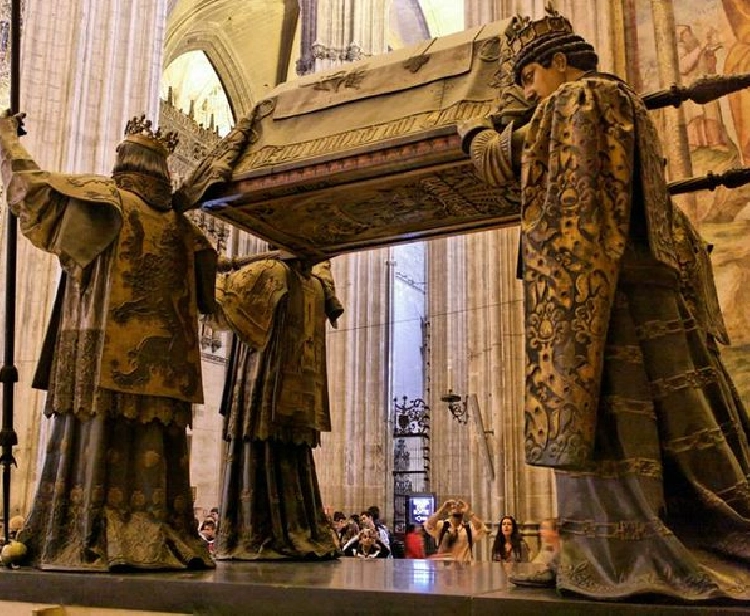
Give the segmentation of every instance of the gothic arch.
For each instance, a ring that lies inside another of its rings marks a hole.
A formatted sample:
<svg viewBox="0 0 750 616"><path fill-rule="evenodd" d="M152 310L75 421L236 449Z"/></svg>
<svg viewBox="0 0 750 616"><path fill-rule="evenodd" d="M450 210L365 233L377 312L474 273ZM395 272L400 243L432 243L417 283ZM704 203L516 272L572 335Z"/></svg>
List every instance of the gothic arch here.
<svg viewBox="0 0 750 616"><path fill-rule="evenodd" d="M189 38L181 39L174 34L166 44L164 60L164 66L168 66L175 58L189 51L202 51L212 65L224 89L235 120L247 116L251 112L254 102L254 98L250 86L243 77L243 70L226 42L213 30L203 30L192 28Z"/></svg>

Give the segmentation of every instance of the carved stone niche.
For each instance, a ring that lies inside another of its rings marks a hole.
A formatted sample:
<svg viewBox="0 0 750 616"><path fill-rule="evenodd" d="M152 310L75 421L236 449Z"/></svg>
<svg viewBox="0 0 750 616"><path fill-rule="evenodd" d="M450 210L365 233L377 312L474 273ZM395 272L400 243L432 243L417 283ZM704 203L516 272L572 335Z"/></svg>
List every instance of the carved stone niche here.
<svg viewBox="0 0 750 616"><path fill-rule="evenodd" d="M461 149L456 125L464 120L486 116L496 111L501 88L509 84L505 35L507 20L424 42L418 46L367 59L283 84L255 107L253 136L233 170L232 180L209 195L203 204L204 210L289 251L319 258L362 249L517 223L521 206L518 186L491 189L475 176L472 165Z"/></svg>

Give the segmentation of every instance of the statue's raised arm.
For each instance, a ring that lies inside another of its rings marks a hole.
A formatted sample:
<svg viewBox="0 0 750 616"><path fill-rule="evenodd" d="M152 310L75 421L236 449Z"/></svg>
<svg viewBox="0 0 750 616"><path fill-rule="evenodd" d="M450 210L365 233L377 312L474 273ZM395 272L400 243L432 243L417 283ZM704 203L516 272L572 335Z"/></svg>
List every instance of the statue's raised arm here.
<svg viewBox="0 0 750 616"><path fill-rule="evenodd" d="M85 267L116 238L122 223L122 204L114 180L96 175L75 175L52 173L40 169L18 138L19 116L5 115L0 120L0 151L2 178L10 208L19 219L22 233L38 248L57 255L64 267Z"/></svg>
<svg viewBox="0 0 750 616"><path fill-rule="evenodd" d="M217 255L206 238L181 212L174 210L167 158L177 142L174 134L163 134L142 117L129 121L123 142L119 145L112 177L57 174L40 170L17 139L17 117L0 119L0 151L10 207L19 217L23 234L37 247L57 255L65 269L33 386L47 390L45 414L51 417L50 446L40 475L38 492L21 538L33 563L44 568L75 571L108 571L119 566L137 569L178 569L214 566L194 523L186 428L192 424L192 406L203 402L198 316L199 308L212 309Z"/></svg>

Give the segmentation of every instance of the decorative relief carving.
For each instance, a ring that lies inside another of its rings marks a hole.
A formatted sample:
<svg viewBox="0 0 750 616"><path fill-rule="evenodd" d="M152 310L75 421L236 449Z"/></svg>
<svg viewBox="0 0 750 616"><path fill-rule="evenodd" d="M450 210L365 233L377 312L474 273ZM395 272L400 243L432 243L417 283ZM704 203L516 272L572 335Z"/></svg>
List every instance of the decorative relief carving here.
<svg viewBox="0 0 750 616"><path fill-rule="evenodd" d="M486 116L495 110L496 105L491 101L471 102L466 101L445 109L406 117L387 123L331 135L319 139L282 146L269 145L247 153L238 165L237 172L241 173L272 165L339 152L398 137L403 137L469 119Z"/></svg>
<svg viewBox="0 0 750 616"><path fill-rule="evenodd" d="M351 42L346 48L340 48L324 45L317 41L312 46L312 54L314 59L321 60L339 61L343 62L346 61L351 62L358 61L364 57L361 47L357 43Z"/></svg>
<svg viewBox="0 0 750 616"><path fill-rule="evenodd" d="M439 229L466 230L514 223L520 215L519 191L514 187L502 190L490 188L475 176L470 165L462 162L436 170L417 172L406 178L385 178L359 185L354 196L345 191L346 187L332 188L324 195L310 190L307 184L297 186L298 193L256 203L239 204L217 209L216 216L230 221L241 228L248 229L288 248L305 252L324 251L339 252L356 247L375 246L407 238L428 237L439 233Z"/></svg>
<svg viewBox="0 0 750 616"><path fill-rule="evenodd" d="M366 75L366 66L351 71L343 70L321 78L311 84L306 84L301 87L310 87L316 90L339 92L342 88L347 89L359 89Z"/></svg>
<svg viewBox="0 0 750 616"><path fill-rule="evenodd" d="M174 186L180 185L198 163L221 140L215 131L202 127L195 120L166 101L160 101L159 126L162 131L177 132L179 136L179 143L169 159L169 167Z"/></svg>

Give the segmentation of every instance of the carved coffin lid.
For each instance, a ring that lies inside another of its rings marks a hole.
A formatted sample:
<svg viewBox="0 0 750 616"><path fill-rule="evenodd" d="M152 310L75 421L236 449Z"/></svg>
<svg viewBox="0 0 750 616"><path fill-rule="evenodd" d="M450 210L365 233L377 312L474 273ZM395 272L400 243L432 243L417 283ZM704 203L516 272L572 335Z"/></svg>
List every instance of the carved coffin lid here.
<svg viewBox="0 0 750 616"><path fill-rule="evenodd" d="M418 46L363 60L283 84L257 105L256 138L241 155L230 183L213 192L202 206L212 214L292 252L317 256L331 256L349 251L503 225L517 221L520 209L518 189L491 189L475 177L472 166L461 149L455 124L465 119L484 116L496 110L499 87L509 83L501 66L505 53L505 20L450 36L433 39Z"/></svg>

